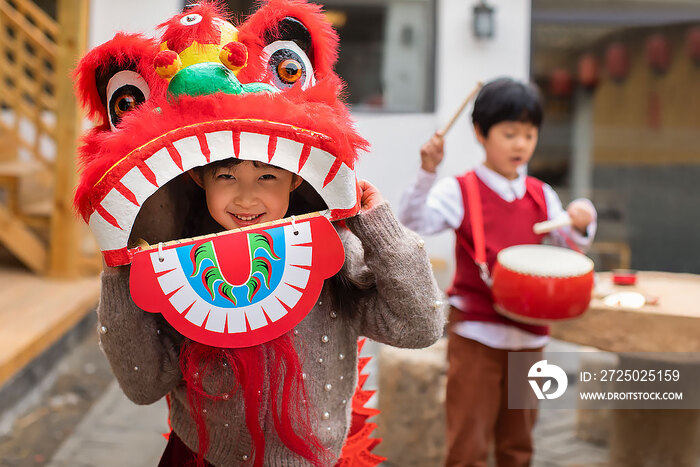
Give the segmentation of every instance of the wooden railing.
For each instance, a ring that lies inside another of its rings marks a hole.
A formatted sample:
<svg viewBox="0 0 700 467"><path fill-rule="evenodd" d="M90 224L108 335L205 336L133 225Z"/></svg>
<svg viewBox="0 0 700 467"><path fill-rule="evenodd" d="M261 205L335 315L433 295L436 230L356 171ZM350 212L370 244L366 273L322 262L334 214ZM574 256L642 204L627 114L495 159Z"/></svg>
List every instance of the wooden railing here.
<svg viewBox="0 0 700 467"><path fill-rule="evenodd" d="M57 19L53 18L30 0L0 0L0 148L0 186L4 193L4 203L0 205L0 240L14 255L35 272L61 276L74 275L77 270L77 245L79 241L71 205L76 169L75 163L76 143L82 124L82 116L74 96L70 72L85 49L88 24L88 0L56 0ZM32 216L45 218L43 226L49 239L48 245L36 235L36 228L42 226L42 222L32 222Z"/></svg>
<svg viewBox="0 0 700 467"><path fill-rule="evenodd" d="M52 166L52 154L48 154L41 146L42 139L56 142L55 121L57 107L56 98L56 85L57 79L56 64L58 53L59 26L56 21L29 0L0 0L0 69L3 75L0 84L0 94L3 106L12 109L12 122L0 121L2 131L3 141L11 140L16 148L23 148L28 152L31 159L48 167ZM33 125L33 131L22 128L22 121ZM5 154L5 158L12 158L12 154Z"/></svg>

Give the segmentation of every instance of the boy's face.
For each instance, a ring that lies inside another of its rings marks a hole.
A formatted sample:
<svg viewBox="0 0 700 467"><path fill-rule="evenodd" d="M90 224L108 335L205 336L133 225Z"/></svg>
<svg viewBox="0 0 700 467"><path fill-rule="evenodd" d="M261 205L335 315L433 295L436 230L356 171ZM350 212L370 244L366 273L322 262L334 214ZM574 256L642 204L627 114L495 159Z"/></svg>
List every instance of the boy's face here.
<svg viewBox="0 0 700 467"><path fill-rule="evenodd" d="M486 153L486 159L485 166L509 179L514 179L518 177L518 168L528 163L534 152L538 138L538 128L531 123L514 121L503 121L491 127L487 136L483 135L479 128L475 129L478 141L483 145Z"/></svg>
<svg viewBox="0 0 700 467"><path fill-rule="evenodd" d="M282 219L288 210L290 193L302 183L302 178L288 171L271 165L258 162L244 161L236 165L218 168L214 171L205 171L201 179L192 171L193 180L205 190L207 206L212 217L225 229L230 230L271 221Z"/></svg>

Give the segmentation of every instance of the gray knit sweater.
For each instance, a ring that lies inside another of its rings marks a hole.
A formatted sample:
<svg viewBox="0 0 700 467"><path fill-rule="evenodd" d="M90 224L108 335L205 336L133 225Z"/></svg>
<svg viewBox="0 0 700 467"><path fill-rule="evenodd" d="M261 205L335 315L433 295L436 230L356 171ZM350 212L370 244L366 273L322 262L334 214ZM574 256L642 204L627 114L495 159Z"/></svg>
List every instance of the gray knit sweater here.
<svg viewBox="0 0 700 467"><path fill-rule="evenodd" d="M341 272L352 284L367 291L353 300L354 317L346 316L333 307L332 290L327 281L317 303L309 314L294 330L295 347L304 349L302 361L306 387L313 409L310 415L318 439L338 458L349 428L352 398L357 381L357 340L360 335L393 346L412 348L426 347L442 335L444 316L441 293L434 280L422 240L396 222L389 205L385 203L346 221L348 229L337 229L345 248L346 260ZM190 449L196 450L197 442L196 426L189 413L186 392L179 367L179 346L183 339L157 314L147 313L135 306L129 294L129 267L106 271L102 278L102 291L98 314L101 345L125 394L137 404L151 404L169 393L171 397L170 419L173 429ZM205 416L211 440L205 459L218 466L251 465L251 440L245 426L241 399L233 398L226 401L209 402ZM270 410L263 406L265 441L264 466L308 466L308 462L289 451L276 435Z"/></svg>

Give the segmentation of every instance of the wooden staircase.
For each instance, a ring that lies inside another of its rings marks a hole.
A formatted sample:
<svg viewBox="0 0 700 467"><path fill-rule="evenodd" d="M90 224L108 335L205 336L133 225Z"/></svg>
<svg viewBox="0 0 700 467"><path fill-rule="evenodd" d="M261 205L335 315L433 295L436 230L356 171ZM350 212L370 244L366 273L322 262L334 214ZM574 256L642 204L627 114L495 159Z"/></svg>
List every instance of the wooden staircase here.
<svg viewBox="0 0 700 467"><path fill-rule="evenodd" d="M72 211L72 195L76 180L75 154L77 141L82 127L83 118L73 93L70 72L86 46L88 0L56 0L56 20L30 0L0 0L0 243L34 273L62 277L76 276L85 264L85 254L81 250L82 236ZM87 254L90 273L99 270L99 256L94 251Z"/></svg>

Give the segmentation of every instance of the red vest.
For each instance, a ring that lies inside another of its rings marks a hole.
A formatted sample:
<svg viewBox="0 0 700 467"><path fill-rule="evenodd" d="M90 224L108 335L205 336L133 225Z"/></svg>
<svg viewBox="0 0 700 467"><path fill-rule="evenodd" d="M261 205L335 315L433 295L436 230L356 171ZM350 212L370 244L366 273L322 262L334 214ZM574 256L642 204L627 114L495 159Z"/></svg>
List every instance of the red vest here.
<svg viewBox="0 0 700 467"><path fill-rule="evenodd" d="M543 182L529 175L526 179L526 192L523 198L508 202L488 187L477 177L481 199L487 262L491 272L498 252L506 247L523 244L540 244L545 235L536 235L531 228L535 223L547 220L547 209L543 189ZM457 319L508 324L539 335L547 335L549 331L548 327L522 324L499 315L494 309L491 290L480 277L479 270L474 261L474 250L467 191L466 174L457 178L461 191L464 209L464 217L462 223L456 231L456 270L453 283L447 294L451 296L459 296L466 305Z"/></svg>

